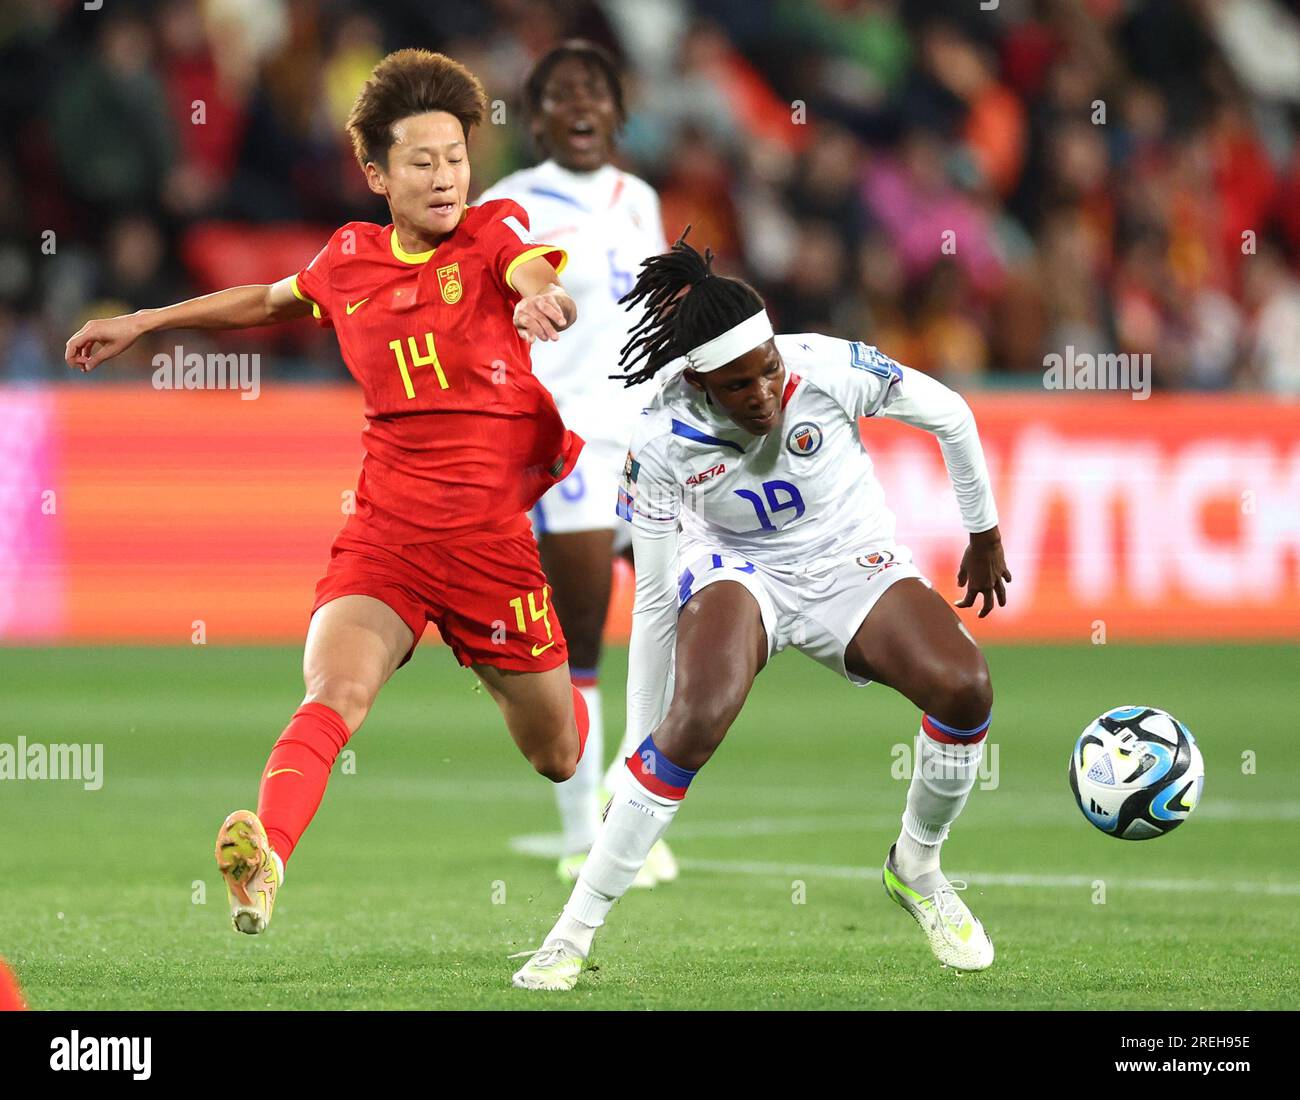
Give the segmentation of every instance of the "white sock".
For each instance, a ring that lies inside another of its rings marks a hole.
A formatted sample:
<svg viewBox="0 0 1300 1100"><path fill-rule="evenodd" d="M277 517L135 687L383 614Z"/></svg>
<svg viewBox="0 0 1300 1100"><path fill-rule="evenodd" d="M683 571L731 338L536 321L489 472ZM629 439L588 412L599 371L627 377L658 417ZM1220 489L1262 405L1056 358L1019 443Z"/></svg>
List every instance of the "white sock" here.
<svg viewBox="0 0 1300 1100"><path fill-rule="evenodd" d="M278 853L272 851L272 857L276 863L279 874L279 881L281 886L283 886L285 874L285 866L281 858Z"/></svg>
<svg viewBox="0 0 1300 1100"><path fill-rule="evenodd" d="M603 723L599 688L595 684L577 688L587 705L590 723L585 749L574 775L569 780L553 785L562 828L565 856L587 851L593 845L600 822L598 792L604 755Z"/></svg>
<svg viewBox="0 0 1300 1100"><path fill-rule="evenodd" d="M644 739L644 735L638 737L635 729L626 729L616 754L606 770L604 777L604 785L606 790L612 792L616 790L622 773L627 770L625 763L628 757L637 751Z"/></svg>
<svg viewBox="0 0 1300 1100"><path fill-rule="evenodd" d="M902 828L895 846L895 866L906 881L939 870L941 846L949 831L949 826L960 814L976 781L984 744L983 739L972 745L942 743L928 736L923 730L917 736L915 762L902 821Z"/></svg>
<svg viewBox="0 0 1300 1100"><path fill-rule="evenodd" d="M649 793L625 766L615 782L613 799L603 825L563 913L545 940L565 939L585 955L589 954L594 934L616 901L627 892L654 844L660 839L675 815L681 802Z"/></svg>

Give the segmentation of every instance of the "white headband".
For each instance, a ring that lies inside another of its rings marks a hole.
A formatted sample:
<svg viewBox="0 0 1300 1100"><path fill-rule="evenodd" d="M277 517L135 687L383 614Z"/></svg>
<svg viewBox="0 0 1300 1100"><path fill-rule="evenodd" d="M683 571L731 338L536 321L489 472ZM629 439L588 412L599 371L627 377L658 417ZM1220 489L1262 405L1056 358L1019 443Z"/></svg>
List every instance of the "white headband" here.
<svg viewBox="0 0 1300 1100"><path fill-rule="evenodd" d="M764 344L773 337L774 333L766 311L762 310L714 338L686 353L686 366L703 373L717 370L749 351Z"/></svg>

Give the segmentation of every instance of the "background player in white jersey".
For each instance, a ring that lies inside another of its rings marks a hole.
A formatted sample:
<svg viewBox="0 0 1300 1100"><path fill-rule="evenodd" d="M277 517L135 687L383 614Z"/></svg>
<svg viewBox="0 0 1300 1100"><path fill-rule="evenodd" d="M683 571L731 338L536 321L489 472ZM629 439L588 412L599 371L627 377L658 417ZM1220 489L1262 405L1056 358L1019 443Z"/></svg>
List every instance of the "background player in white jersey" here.
<svg viewBox="0 0 1300 1100"><path fill-rule="evenodd" d="M670 374L636 430L619 499L619 511L631 522L638 567L628 686L628 724L643 741L625 765L602 829L561 918L513 983L526 988L571 989L599 927L675 814L694 775L712 755L741 709L755 677L775 652L793 645L859 686L876 680L899 691L922 710L916 760L898 838L885 859L883 877L888 895L917 920L938 960L961 970L980 970L992 964L993 944L940 868L940 847L973 787L992 711L988 666L969 632L894 540L894 524L859 434L858 417L885 416L931 431L939 440L970 540L959 571L963 608L984 597L980 617L1005 600L1006 569L986 467L972 415L961 397L928 376L899 365L871 346L812 334L774 337L760 296L744 282L712 274L710 260L685 243L685 233L668 254L647 261L628 300L647 309L628 354L629 382L650 378L683 355L687 366Z"/></svg>
<svg viewBox="0 0 1300 1100"><path fill-rule="evenodd" d="M532 233L540 240L559 239L570 257L565 284L578 306L580 321L571 344L536 342L532 348L533 371L555 398L565 424L587 441L575 470L539 501L532 515L542 560L569 646L571 677L587 703L591 724L584 758L573 778L555 786L565 850L557 868L562 879L573 882L594 840L599 821L604 750L602 709L598 681L601 640L610 598L613 555L627 547L631 537L613 512L617 488L635 421L651 394L645 386L620 389L609 383L633 322L618 301L632 288L636 270L645 258L666 251L657 194L649 184L611 164L616 134L625 117L620 75L613 59L596 45L576 39L554 48L537 62L524 87L534 140L548 158L538 165L506 176L480 200L512 198L529 212ZM638 876L636 885L649 886L676 878L677 867L666 845L659 844ZM616 754L606 785L611 785L623 759L634 750L639 739Z"/></svg>

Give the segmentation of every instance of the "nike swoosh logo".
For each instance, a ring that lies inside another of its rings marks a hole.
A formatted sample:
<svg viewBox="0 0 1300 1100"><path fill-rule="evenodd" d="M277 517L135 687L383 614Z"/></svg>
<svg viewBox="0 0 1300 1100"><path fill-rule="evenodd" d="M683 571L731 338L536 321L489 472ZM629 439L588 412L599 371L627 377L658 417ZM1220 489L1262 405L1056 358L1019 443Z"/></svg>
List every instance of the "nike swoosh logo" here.
<svg viewBox="0 0 1300 1100"><path fill-rule="evenodd" d="M291 773L301 775L304 773L296 769L288 768L283 768L269 773L264 777L267 779L273 778L274 776L285 773Z"/></svg>
<svg viewBox="0 0 1300 1100"><path fill-rule="evenodd" d="M553 641L543 646L537 646L535 644L532 648L532 654L535 658L550 648L556 643Z"/></svg>
<svg viewBox="0 0 1300 1100"><path fill-rule="evenodd" d="M369 300L368 296L354 304L350 303L346 303L346 312L349 316L353 313Z"/></svg>

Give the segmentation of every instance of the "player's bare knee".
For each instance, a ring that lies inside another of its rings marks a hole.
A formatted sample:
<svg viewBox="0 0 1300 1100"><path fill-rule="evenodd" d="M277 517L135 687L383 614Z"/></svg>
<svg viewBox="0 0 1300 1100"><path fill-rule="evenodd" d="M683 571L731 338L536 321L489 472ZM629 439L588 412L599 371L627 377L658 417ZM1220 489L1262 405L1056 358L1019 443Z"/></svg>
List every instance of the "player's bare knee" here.
<svg viewBox="0 0 1300 1100"><path fill-rule="evenodd" d="M927 709L939 720L960 728L972 728L982 723L991 711L993 698L990 678L987 665L982 656L977 654L975 659L952 664L943 673L933 694L934 701Z"/></svg>
<svg viewBox="0 0 1300 1100"><path fill-rule="evenodd" d="M571 750L566 746L548 746L544 749L529 755L529 761L538 773L554 783L561 783L571 778L575 773L578 761L576 750Z"/></svg>
<svg viewBox="0 0 1300 1100"><path fill-rule="evenodd" d="M373 702L378 689L364 681L353 678L334 675L307 678L305 702L319 703L332 709L344 720L350 731L355 732L363 722Z"/></svg>
<svg viewBox="0 0 1300 1100"><path fill-rule="evenodd" d="M687 770L696 771L709 760L726 735L735 712L722 700L700 700L684 704L675 703L666 721L655 734L655 743L671 762Z"/></svg>
<svg viewBox="0 0 1300 1100"><path fill-rule="evenodd" d="M564 782L571 778L576 770L572 764L565 765L564 763L549 761L534 761L534 767L543 777L556 784Z"/></svg>
<svg viewBox="0 0 1300 1100"><path fill-rule="evenodd" d="M558 721L539 727L531 724L522 736L516 735L516 741L531 746L524 752L529 762L538 773L554 783L563 782L572 777L576 770L579 759L579 741L576 726L570 724L566 731Z"/></svg>

